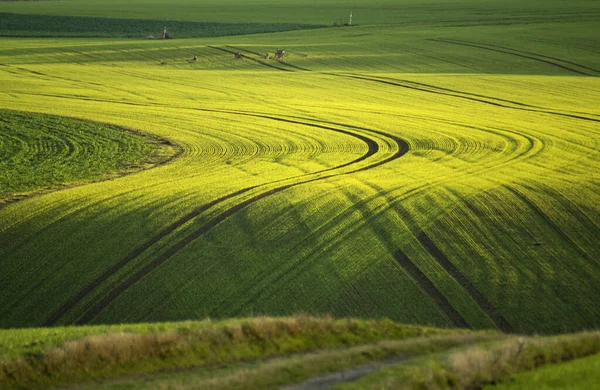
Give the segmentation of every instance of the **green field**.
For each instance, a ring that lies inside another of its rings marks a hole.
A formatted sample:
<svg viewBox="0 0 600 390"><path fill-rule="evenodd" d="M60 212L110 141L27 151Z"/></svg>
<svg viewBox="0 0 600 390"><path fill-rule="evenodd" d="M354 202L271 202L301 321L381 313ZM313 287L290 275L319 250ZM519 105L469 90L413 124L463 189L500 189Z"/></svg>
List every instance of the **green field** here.
<svg viewBox="0 0 600 390"><path fill-rule="evenodd" d="M65 118L1 110L0 115L0 134L2 147L0 151L0 202L38 193L43 190L47 192L55 190L61 185L82 184L86 181L112 178L115 174L132 173L142 168L150 168L159 163L163 163L176 152L167 140L152 139L134 134L115 127Z"/></svg>
<svg viewBox="0 0 600 390"><path fill-rule="evenodd" d="M209 321L80 327L66 327L0 330L0 387L30 389L51 387L93 380L97 381L136 375L146 375L195 367L210 372L225 369L245 369L248 363L258 363L274 358L296 354L302 358L303 353L321 351L340 355L341 361L329 364L329 368L312 367L304 372L295 369L300 377L345 366L382 359L402 353L425 353L483 341L497 340L505 337L499 333L485 332L472 333L461 330L446 330L402 325L386 320L370 320L319 318L300 316L291 318L262 318L240 319L217 322Z"/></svg>
<svg viewBox="0 0 600 390"><path fill-rule="evenodd" d="M117 37L161 39L164 32L163 28L167 27L170 38L209 37L286 31L324 27L317 25L290 23L225 23L160 20L120 19L114 18L43 15L30 14L0 13L0 36L25 37Z"/></svg>
<svg viewBox="0 0 600 390"><path fill-rule="evenodd" d="M265 1L171 2L91 0L85 1L0 2L0 13L31 15L175 21L195 23L291 23L317 25L345 21L352 8L355 26L249 35L165 40L85 37L98 26L83 27L70 38L51 33L46 37L0 38L0 118L4 119L25 112L67 117L131 130L170 142L180 154L166 164L132 174L46 193L0 207L0 328L87 324L108 324L305 313L370 318L386 317L402 323L545 334L596 328L600 325L600 92L600 47L597 39L600 5L597 1L390 1ZM283 61L262 58L279 47L287 51ZM90 133L80 138L91 149L100 139ZM109 152L127 138L106 139ZM8 182L10 191L20 192L21 179ZM0 156L14 147L0 139Z"/></svg>
<svg viewBox="0 0 600 390"><path fill-rule="evenodd" d="M557 365L553 365L528 373L517 375L513 378L508 379L499 385L486 387L486 390L514 390L537 389L541 390L560 389L566 390L567 389L593 389L600 381L600 355L597 354L592 356Z"/></svg>
<svg viewBox="0 0 600 390"><path fill-rule="evenodd" d="M340 384L331 388L336 390L385 389L411 390L416 389L546 389L550 388L563 389L588 389L587 384L594 388L594 378L598 377L596 371L597 351L600 346L597 331L578 334L528 338L514 337L501 340L464 344L457 348L413 358L370 373L355 381Z"/></svg>
<svg viewBox="0 0 600 390"><path fill-rule="evenodd" d="M314 384L325 381L342 389L386 388L393 389L480 389L489 384L513 385L528 379L527 371L539 377L555 367L568 377L593 375L594 361L587 365L586 357L600 352L600 332L587 332L547 337L525 337L490 331L477 332L455 329L442 329L404 325L387 320L337 319L302 315L284 318L263 317L215 321L208 320L164 323L0 330L0 388L7 389L85 388L90 389L279 389L286 385L297 385L301 388L320 388ZM545 377L547 383L556 382L554 374Z"/></svg>

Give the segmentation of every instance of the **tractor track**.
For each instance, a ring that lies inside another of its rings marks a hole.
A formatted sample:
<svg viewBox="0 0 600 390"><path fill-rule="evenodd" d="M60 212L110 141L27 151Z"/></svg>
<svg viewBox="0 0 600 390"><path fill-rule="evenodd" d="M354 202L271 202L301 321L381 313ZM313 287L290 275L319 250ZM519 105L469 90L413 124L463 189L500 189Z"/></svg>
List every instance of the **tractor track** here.
<svg viewBox="0 0 600 390"><path fill-rule="evenodd" d="M429 93L463 99L473 101L498 107L517 110L558 116L567 118L600 123L600 119L596 118L591 118L575 112L570 113L554 111L547 108L529 105L528 104L490 97L487 98L496 100L497 102L486 100L482 98L485 95L480 95L457 91L456 93L446 92L451 90L430 85L430 89L425 88L426 84L394 79L384 79L360 75L344 74L322 73L331 76L354 79L385 84L398 87ZM83 97L76 97L51 94L29 93L20 92L21 95L42 96L69 99L94 101L99 102L120 104L144 107L156 107L173 108L173 106L168 106L152 102L142 103ZM191 107L175 107L182 109L196 110L210 112L218 112L227 113L236 111L202 109ZM504 102L509 102L518 106L513 106L501 103ZM411 84L403 84L403 82L409 83ZM595 115L593 114L584 114L587 115Z"/></svg>
<svg viewBox="0 0 600 390"><path fill-rule="evenodd" d="M519 57L529 59L556 67L581 75L595 77L595 75L587 73L559 63L550 60L551 57L544 56L532 53L528 55L523 52L519 53L514 49L503 47L489 47L482 44L468 42L441 38L436 38L434 39L426 39L429 41L437 42L456 45L476 48ZM579 65L575 65L578 67L590 69ZM559 60L558 61L567 63L567 61Z"/></svg>
<svg viewBox="0 0 600 390"><path fill-rule="evenodd" d="M144 244L131 252L124 258L112 266L73 296L56 311L44 322L44 326L49 326L53 325L85 297L113 275L148 249L171 233L209 209L229 199L243 194L258 187L268 185L287 180L327 172L334 169L340 169L346 166L360 162L376 153L374 149L378 145L370 143L373 141L366 138L344 130L321 126L308 124L296 121L288 121L281 118L276 118L282 121L341 132L341 133L357 137L367 144L369 150L364 155L354 160L336 167L329 168L315 173L306 174L261 185L253 186L242 189L219 198L189 213L164 229ZM264 115L251 115L257 117L271 119L275 119L275 117ZM240 114L243 115L250 115L252 114Z"/></svg>
<svg viewBox="0 0 600 390"><path fill-rule="evenodd" d="M242 194L256 187L248 187L215 200L186 215L175 223L164 229L141 246L132 251L124 258L107 269L98 277L73 296L66 302L48 318L44 322L42 326L52 326L78 303L86 297L90 293L121 269L159 241L176 230L183 225L215 205L228 199Z"/></svg>
<svg viewBox="0 0 600 390"><path fill-rule="evenodd" d="M600 119L592 118L575 113L567 113L555 111L546 108L530 105L523 103L481 95L457 91L416 82L386 78L380 78L349 74L348 75L340 74L327 74L329 75L379 83L395 86L417 91L441 95L473 101L498 107L518 110L552 115L600 123ZM513 106L503 103L509 103L516 106ZM494 101L486 99L493 99Z"/></svg>
<svg viewBox="0 0 600 390"><path fill-rule="evenodd" d="M463 92L433 86L425 84L402 80L400 81L394 79L390 82L375 78L371 79L366 77L353 75L349 76L341 75L336 75L336 76L356 78L371 81L389 83L396 85L400 82L408 83L408 86L404 85L400 85L400 86L426 92L434 93L438 93L427 89L427 88L436 89L440 91L439 93L450 96L455 97L478 101L482 103L491 104L497 106L516 109L531 108L533 109L526 111L538 111L535 106L503 99L499 99L483 95L470 94ZM110 274L96 284L98 285L93 286L87 291L82 290L78 296L72 298L78 298L76 299L71 299L76 301L73 306L81 299L103 282L115 273L127 263L142 253L155 243L146 246L146 244L136 250L137 254L133 252L129 255L134 256L128 259L130 260L122 259L126 263L120 266L115 265L105 272ZM232 214L265 197L272 194L298 185L312 182L318 180L329 178L330 176L323 178L318 178L299 183L294 183L280 187L262 194L260 194L239 205L233 207L232 209L235 209ZM266 115L260 115L248 113L223 110L210 110L189 108L188 109L215 112L222 112L231 114L246 115L255 117L259 117L267 119L280 120L290 123L295 123L304 125L308 124L296 121L286 120L282 118L277 118ZM241 190L226 196L208 204L206 208L203 207L202 209L196 216L205 211L216 204L231 198L242 194L253 189L265 185L272 184L274 183L269 183L261 185L250 187ZM506 325L511 326L508 323L501 325L502 320L495 318L490 313L484 301L488 301L482 296L483 300L477 300L471 291L472 290L468 290L471 296L473 296L479 305L496 323L502 330L508 329ZM338 169L357 162L353 161L341 166L334 167L326 170L307 174L301 176L313 175L317 173ZM168 228L159 233L159 240L165 237L178 228L176 227L172 229ZM459 324L462 320L455 318L458 313L454 313L450 312L446 313L452 320L455 324ZM203 234L231 215L230 213L209 227L199 235ZM182 220L183 222L178 227L184 224L194 218L194 216L186 215ZM133 283L142 278L146 274L150 272L161 264L157 264L156 266L152 267L145 272L145 274L140 276L139 279L133 281ZM449 272L464 288L465 283L461 281L453 273ZM426 248L435 259L439 261L438 257L431 253L430 249L421 242L422 245ZM349 173L351 173L373 168L374 167L365 167L363 168ZM513 104L524 108L507 106L501 103ZM421 280L417 280L422 287L427 286L427 282L421 282ZM483 99L492 99L502 103L491 102ZM599 121L589 118L582 117L578 119L583 119L595 121ZM558 113L554 113L554 114L566 116L571 116L573 115ZM435 299L438 304L443 304L443 300ZM414 278L419 275L413 271L411 274ZM58 316L59 318L71 309L70 308ZM419 236L419 241L425 240L429 237L424 238ZM431 282L424 274L422 276L431 284ZM465 96L455 95L458 94L470 95L472 98ZM111 273L113 267L117 266L118 269ZM282 179L281 181L293 179L291 178L287 179ZM169 257L175 254L178 250L169 256ZM182 248L187 245L187 243L182 246ZM120 295L120 291L115 297ZM121 104L125 102L117 102ZM222 214L226 214L228 210ZM208 225L214 221L210 221ZM470 282L467 278L467 282L470 283ZM444 267L447 271L449 270L445 267ZM399 263L401 262L396 258ZM144 271L143 268L140 272ZM337 176L336 174L331 176ZM139 105L148 106L141 104ZM237 209L240 205L241 207ZM250 203L245 204L246 202ZM127 280L133 279L131 278ZM462 322L464 322L463 318Z"/></svg>
<svg viewBox="0 0 600 390"><path fill-rule="evenodd" d="M251 50L238 47L229 45L225 46L227 47L241 52L244 52L258 56L262 56L260 55L262 54Z"/></svg>
<svg viewBox="0 0 600 390"><path fill-rule="evenodd" d="M393 243L393 235L388 229L376 229L372 228L371 230L386 247L388 252L391 253L396 261L403 269L437 305L440 309L456 327L471 328L465 318L459 313L445 296L440 289L438 289L431 279L424 274L415 262L408 257L404 252ZM361 205L357 209L365 220L369 213L365 206L366 204L360 202L360 198L344 190L342 190L350 201L357 205ZM365 183L377 193L385 194L385 191L380 187Z"/></svg>
<svg viewBox="0 0 600 390"><path fill-rule="evenodd" d="M393 255L395 259L436 303L444 313L456 327L465 328L470 328L470 327L463 317L455 309L448 300L437 288L433 283L401 250L397 250Z"/></svg>
<svg viewBox="0 0 600 390"><path fill-rule="evenodd" d="M499 329L505 333L515 333L514 329L511 325L483 294L482 295L479 291L465 275L451 262L429 237L425 232L422 232L416 237L421 244L428 252L442 267L448 274L452 276L473 299L477 304L494 322Z"/></svg>
<svg viewBox="0 0 600 390"><path fill-rule="evenodd" d="M319 128L324 130L333 131L357 138L368 146L367 152L355 160L330 168L319 171L260 185L245 188L215 200L193 211L169 226L141 246L137 248L94 280L81 290L70 298L44 322L45 326L53 325L76 305L86 296L146 250L185 224L209 209L227 200L243 194L258 187L275 184L282 181L286 181L336 170L358 163L376 154L379 150L377 142L370 138L353 132L328 126L262 114L216 110L205 110L211 112L216 112L248 116ZM336 174L284 185L257 195L234 207L211 220L204 227L210 227L206 231L227 218L232 214L265 197L295 186L329 178ZM395 154L387 159L363 168L357 169L349 173L359 172L367 168L374 168L401 156L408 151L408 143L397 137L374 130L369 131L395 139L399 149ZM179 242L178 249L167 257L170 257L189 243L185 239ZM201 235L205 232L201 229L195 233ZM145 268L146 273L152 270Z"/></svg>
<svg viewBox="0 0 600 390"><path fill-rule="evenodd" d="M192 242L202 236L216 226L239 211L244 209L254 203L269 196L297 186L327 179L334 177L356 173L375 168L399 158L406 154L409 150L409 144L401 138L386 133L386 135L393 140L397 144L398 150L391 156L381 161L347 172L332 174L303 181L284 185L256 195L224 211L210 220L198 229L178 242L168 250L156 258L112 290L106 295L95 305L82 316L76 323L79 325L87 324L105 308L130 287L170 258L176 254ZM376 154L379 150L377 143L371 140L371 144L368 152L358 160L362 160L372 155ZM377 131L379 135L384 133Z"/></svg>
<svg viewBox="0 0 600 390"><path fill-rule="evenodd" d="M600 70L599 70L583 65L556 57L549 56L533 52L517 49L507 47L488 43L483 43L466 41L462 40L452 39L447 39L441 38L441 40L446 41L450 41L460 43L480 45L485 46L521 53L530 55L542 58L545 58L556 61L571 65L584 69L595 72L600 73Z"/></svg>
<svg viewBox="0 0 600 390"><path fill-rule="evenodd" d="M551 220L543 210L526 196L523 191L516 188L515 186L503 185L503 187L513 194L537 214L549 227L553 231L558 235L572 248L591 264L595 265L599 264L597 260L593 259L576 244L570 237Z"/></svg>
<svg viewBox="0 0 600 390"><path fill-rule="evenodd" d="M457 175L447 179L441 179L432 183L427 183L410 190L404 190L400 196L389 196L381 192L367 199L362 199L356 202L354 206L336 217L336 220L341 220L351 213L355 211L360 207L360 203L366 203L385 195L389 206L371 212L371 216L381 214L387 209L396 209L395 205L402 201L409 199L435 186L454 180L475 175L479 175L492 169L498 168L498 164L494 162L493 166L484 166L477 170L469 171L463 171ZM545 144L541 141L512 131L504 130L506 132L526 138L528 147L525 150L515 156L508 156L507 160L502 163L502 167L524 158L529 158L543 150ZM271 283L279 283L285 278L296 273L305 272L311 265L314 261L305 261L294 265L277 276L273 278ZM459 123L435 120L434 122L445 123L450 123L471 128L477 131L490 132L498 135L497 132ZM337 236L346 236L356 229L355 225L353 227L337 232ZM411 230L415 237L420 234L420 228L414 223L414 226ZM253 298L248 298L247 301L255 299L264 293L264 289L253 293ZM314 249L306 258L313 256L324 249L320 247ZM405 220L406 215L398 212L398 216L403 220ZM387 247L390 253L394 253L396 248ZM540 150L536 150L536 143L542 145ZM438 300L437 304L444 304L443 300ZM506 136L510 140L514 138ZM404 222L415 222L412 220ZM316 235L321 233L313 232Z"/></svg>

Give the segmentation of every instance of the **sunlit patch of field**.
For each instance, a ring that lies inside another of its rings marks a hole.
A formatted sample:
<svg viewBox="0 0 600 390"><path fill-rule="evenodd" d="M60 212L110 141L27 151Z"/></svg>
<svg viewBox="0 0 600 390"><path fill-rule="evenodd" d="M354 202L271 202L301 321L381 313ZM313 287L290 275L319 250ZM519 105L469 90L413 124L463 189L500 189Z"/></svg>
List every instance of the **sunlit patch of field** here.
<svg viewBox="0 0 600 390"><path fill-rule="evenodd" d="M599 305L591 298L600 294L599 242L600 224L599 145L600 57L585 29L594 23L566 21L561 31L547 31L549 22L509 26L486 25L465 27L365 26L226 38L161 41L56 39L4 39L0 55L0 108L74 117L126 127L167 139L183 150L171 163L115 180L78 187L22 201L0 209L0 256L5 273L0 274L0 326L134 322L259 314L328 313L338 316L386 317L408 323L546 333L598 326ZM281 62L261 56L284 47L288 54Z"/></svg>

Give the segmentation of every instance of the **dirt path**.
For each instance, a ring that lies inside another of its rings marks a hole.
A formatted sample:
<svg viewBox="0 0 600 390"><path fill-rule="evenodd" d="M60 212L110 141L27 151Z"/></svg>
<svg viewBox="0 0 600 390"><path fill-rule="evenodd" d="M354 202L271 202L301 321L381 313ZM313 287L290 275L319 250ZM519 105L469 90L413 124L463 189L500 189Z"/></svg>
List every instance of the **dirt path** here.
<svg viewBox="0 0 600 390"><path fill-rule="evenodd" d="M312 378L304 382L298 384L282 387L282 390L316 390L327 389L335 385L342 383L355 381L368 374L378 370L401 362L408 359L406 358L397 358L379 362L377 362L362 366L342 370L323 376Z"/></svg>

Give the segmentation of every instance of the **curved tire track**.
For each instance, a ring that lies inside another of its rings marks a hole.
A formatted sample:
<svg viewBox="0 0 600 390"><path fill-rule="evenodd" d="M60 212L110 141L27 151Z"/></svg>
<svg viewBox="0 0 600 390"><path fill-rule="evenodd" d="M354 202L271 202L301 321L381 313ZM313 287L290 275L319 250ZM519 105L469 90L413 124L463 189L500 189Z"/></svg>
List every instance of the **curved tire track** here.
<svg viewBox="0 0 600 390"><path fill-rule="evenodd" d="M600 123L600 119L592 118L574 113L567 113L555 111L544 107L540 107L514 101L486 96L448 89L426 84L403 80L385 78L385 79L360 75L328 74L333 76L349 78L385 84L423 92L441 95L473 101L498 107L545 114L553 115L582 120Z"/></svg>
<svg viewBox="0 0 600 390"><path fill-rule="evenodd" d="M44 321L43 326L52 326L84 298L121 269L155 244L188 222L197 217L209 209L227 200L243 194L258 187L309 175L313 175L329 171L335 169L340 169L352 164L358 163L371 156L376 153L377 144L365 137L357 135L351 132L339 129L317 125L307 124L303 122L290 120L263 115L255 114L241 113L237 115L243 115L276 120L290 123L306 125L319 128L343 133L347 135L354 136L367 144L368 148L367 153L360 157L352 161L335 167L312 173L268 183L258 186L247 187L219 198L189 213L164 229L145 243L131 252L124 258L109 268L85 287L70 298L49 317Z"/></svg>
<svg viewBox="0 0 600 390"><path fill-rule="evenodd" d="M556 61L575 66L579 68L584 69L591 71L600 73L600 70L599 70L583 65L567 60L561 59L561 58L544 55L538 53L517 49L507 47L488 43L483 43L466 41L462 40L452 39L445 39L441 38L446 41L450 41L459 43L474 44L496 48L535 56L541 58L545 58Z"/></svg>
<svg viewBox="0 0 600 390"><path fill-rule="evenodd" d="M181 240L165 252L120 284L83 315L77 322L78 325L86 324L99 314L99 313L130 287L191 243L231 216L256 202L269 196L297 186L327 179L333 177L351 174L375 168L399 158L406 154L409 150L409 144L404 140L398 137L378 131L372 131L379 134L383 134L392 139L396 144L398 148L397 152L386 159L348 172L338 173L281 186L259 194L252 197L230 208L213 218L195 231ZM369 143L369 151L358 160L363 160L377 153L379 148L376 142L361 135L363 141Z"/></svg>
<svg viewBox="0 0 600 390"><path fill-rule="evenodd" d="M484 46L481 44L467 42L441 38L434 39L427 39L430 41L463 46L476 48L519 57L529 59L540 62L572 72L581 75L596 77L593 75L550 60L551 57L542 56L537 54L534 56L531 55L521 54L510 48L497 48ZM562 62L567 62L562 60L558 60ZM543 57L545 58L538 58Z"/></svg>
<svg viewBox="0 0 600 390"><path fill-rule="evenodd" d="M155 244L185 224L209 209L227 200L241 195L251 190L262 186L271 185L282 181L286 181L336 170L358 163L376 154L379 149L377 142L365 136L353 132L332 127L262 114L243 112L227 112L232 114L255 117L312 127L340 133L354 137L367 145L367 152L355 160L334 167L311 173L245 188L219 198L189 213L164 229L145 243L131 252L124 258L112 266L70 298L44 321L44 326L52 326L89 294L121 269ZM271 194L299 185L331 177L336 175L329 175L297 183L288 184L260 194L236 206L241 209ZM372 132L393 138L399 146L397 153L385 160L369 166L373 168L399 157L408 151L408 143L397 137L381 132L370 130ZM224 221L229 215L227 211L220 215ZM208 224L215 223L215 227L220 221L211 220ZM365 169L361 168L351 172L358 172ZM185 243L182 247L188 245Z"/></svg>

